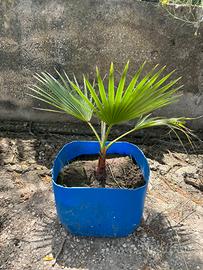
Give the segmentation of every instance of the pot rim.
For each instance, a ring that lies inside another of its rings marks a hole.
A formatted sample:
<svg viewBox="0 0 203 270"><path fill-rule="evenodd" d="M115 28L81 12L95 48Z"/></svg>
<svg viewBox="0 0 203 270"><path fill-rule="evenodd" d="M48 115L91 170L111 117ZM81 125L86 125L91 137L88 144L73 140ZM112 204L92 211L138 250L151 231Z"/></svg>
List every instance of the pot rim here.
<svg viewBox="0 0 203 270"><path fill-rule="evenodd" d="M81 141L81 140L79 141L75 140L63 145L63 146L59 151L57 154L56 158L54 159L53 166L51 172L52 180L52 184L58 188L69 190L77 190L75 189L82 190L102 190L121 191L127 191L134 192L139 190L144 189L147 187L150 180L150 170L148 161L143 152L139 147L132 143L130 143L126 141L120 141L113 143L116 144L121 144L126 143L138 149L140 153L144 158L146 161L148 172L148 176L146 180L144 176L144 185L141 186L133 189L131 188L120 188L102 187L98 188L90 187L65 187L61 185L56 183L54 179L53 170L55 163L57 159L60 154L64 149L68 145L75 143L81 142L86 143L98 143L98 141L85 141L87 140ZM96 153L94 154L89 154L90 156L93 155L98 154ZM108 153L108 151L111 147L107 150L107 155ZM76 156L79 157L83 154ZM69 161L70 162L72 159ZM140 168L139 164L138 165Z"/></svg>

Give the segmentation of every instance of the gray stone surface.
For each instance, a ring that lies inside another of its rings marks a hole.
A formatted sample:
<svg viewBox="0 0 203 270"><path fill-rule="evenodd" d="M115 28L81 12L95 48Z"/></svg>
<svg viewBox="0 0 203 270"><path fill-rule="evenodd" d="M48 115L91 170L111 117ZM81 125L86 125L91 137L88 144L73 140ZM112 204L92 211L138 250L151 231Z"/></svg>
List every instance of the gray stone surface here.
<svg viewBox="0 0 203 270"><path fill-rule="evenodd" d="M79 77L86 72L93 79L96 64L100 67L104 74L108 68L110 61L114 61L119 71L127 60L131 60L131 74L145 59L148 63L147 68L151 67L157 63L168 66L168 70L177 69L177 76L182 75L182 82L184 86L183 95L178 103L167 109L162 110L161 114L170 115L177 115L196 116L203 115L203 100L202 96L203 86L203 78L202 25L197 36L194 35L195 29L190 25L185 24L170 17L161 7L154 4L132 0L42 0L14 0L10 1L0 0L0 119L9 119L39 121L62 121L67 120L68 116L39 112L31 108L40 104L26 95L28 84L33 82L32 73L46 70L54 74L54 67L60 71L65 70L70 74L74 73ZM193 123L194 128L203 128L203 120L199 119Z"/></svg>
<svg viewBox="0 0 203 270"><path fill-rule="evenodd" d="M203 150L200 143L196 144L196 149L191 149L186 143L187 154L179 142L172 140L146 140L140 147L148 158L151 170L151 178L145 206L144 219L141 226L132 234L124 238L102 238L76 237L65 231L57 219L51 187L50 171L54 157L58 151L65 143L75 140L90 140L94 138L88 136L64 135L54 134L50 135L44 134L32 136L27 133L0 132L0 255L0 270L7 270L136 270L203 270L203 200L201 191L185 183L184 175L188 173L190 180L203 179ZM137 143L137 138L132 138L130 142Z"/></svg>

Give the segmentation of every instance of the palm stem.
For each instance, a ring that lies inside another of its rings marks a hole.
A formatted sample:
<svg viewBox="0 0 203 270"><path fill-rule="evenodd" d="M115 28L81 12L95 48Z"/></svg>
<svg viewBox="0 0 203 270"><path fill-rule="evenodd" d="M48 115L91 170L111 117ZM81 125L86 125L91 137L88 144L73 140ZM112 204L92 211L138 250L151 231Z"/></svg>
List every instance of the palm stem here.
<svg viewBox="0 0 203 270"><path fill-rule="evenodd" d="M106 128L106 123L102 121L101 124L101 139L100 150L100 154L98 162L98 164L96 172L96 176L97 180L101 182L102 186L105 187L106 175L106 142L108 138L108 136L112 127L112 125L108 126L107 131Z"/></svg>
<svg viewBox="0 0 203 270"><path fill-rule="evenodd" d="M134 127L134 128L124 133L112 141L106 146L106 150L114 143L127 135L135 131L136 129L136 127Z"/></svg>
<svg viewBox="0 0 203 270"><path fill-rule="evenodd" d="M110 125L109 127L108 125L107 131L105 133L103 138L102 139L101 151L106 145L106 141L107 142L110 131L111 131L112 125Z"/></svg>
<svg viewBox="0 0 203 270"><path fill-rule="evenodd" d="M93 126L90 122L87 122L90 127L94 133L100 145L101 148L101 140L97 132Z"/></svg>
<svg viewBox="0 0 203 270"><path fill-rule="evenodd" d="M103 144L105 139L106 129L106 123L103 121L101 121L101 140L103 147L104 145Z"/></svg>
<svg viewBox="0 0 203 270"><path fill-rule="evenodd" d="M101 148L99 157L98 162L96 173L96 177L99 182L101 182L102 187L105 187L106 179L106 147L104 146L105 147Z"/></svg>

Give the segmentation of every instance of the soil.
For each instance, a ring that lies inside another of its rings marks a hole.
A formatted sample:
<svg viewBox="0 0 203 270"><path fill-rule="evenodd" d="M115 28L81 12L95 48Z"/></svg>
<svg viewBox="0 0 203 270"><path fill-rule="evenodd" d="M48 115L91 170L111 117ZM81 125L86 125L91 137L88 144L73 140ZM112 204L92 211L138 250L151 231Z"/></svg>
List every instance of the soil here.
<svg viewBox="0 0 203 270"><path fill-rule="evenodd" d="M142 173L138 166L133 162L132 158L126 156L124 157L107 157L106 164L106 174L105 187L110 188L128 188L133 189L140 186L144 185L144 181ZM89 159L77 160L64 167L62 172L58 175L57 183L63 186L68 187L103 187L103 182L96 180L96 170L98 162L98 158L96 156L93 160Z"/></svg>
<svg viewBox="0 0 203 270"><path fill-rule="evenodd" d="M86 135L78 135L74 132L70 135L60 135L56 133L48 133L40 134L33 128L32 133L27 131L21 132L8 132L4 127L4 131L0 131L0 262L0 270L125 270L198 270L203 269L203 199L201 189L203 181L203 145L197 141L195 149L191 149L186 140L184 143L187 153L178 141L168 137L168 133L150 138L143 135L142 139L138 137L129 137L124 140L134 143L142 149L149 161L151 170L151 177L148 188L142 225L132 234L125 238L111 239L76 237L64 229L57 218L52 189L51 174L52 163L59 150L66 143L76 140L94 140L94 137ZM13 130L17 125L12 125Z"/></svg>

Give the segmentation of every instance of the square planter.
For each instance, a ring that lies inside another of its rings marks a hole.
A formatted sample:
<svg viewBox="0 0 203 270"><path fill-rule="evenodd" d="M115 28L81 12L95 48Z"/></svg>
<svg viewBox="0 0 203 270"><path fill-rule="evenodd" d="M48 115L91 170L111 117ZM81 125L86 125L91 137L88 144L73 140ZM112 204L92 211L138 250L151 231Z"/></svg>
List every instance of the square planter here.
<svg viewBox="0 0 203 270"><path fill-rule="evenodd" d="M139 225L142 218L148 182L150 177L150 169L146 158L141 150L136 146L127 142L116 142L108 149L107 154L117 154L125 156L130 156L135 161L142 171L144 179L144 185L138 188L133 189L117 188L103 188L81 187L64 187L57 184L57 178L61 170L73 159L82 155L92 155L99 154L99 143L92 141L75 141L65 145L59 152L54 162L52 173L53 188L57 213L60 220L64 227L74 235L100 237L122 237L127 236L135 230Z"/></svg>

